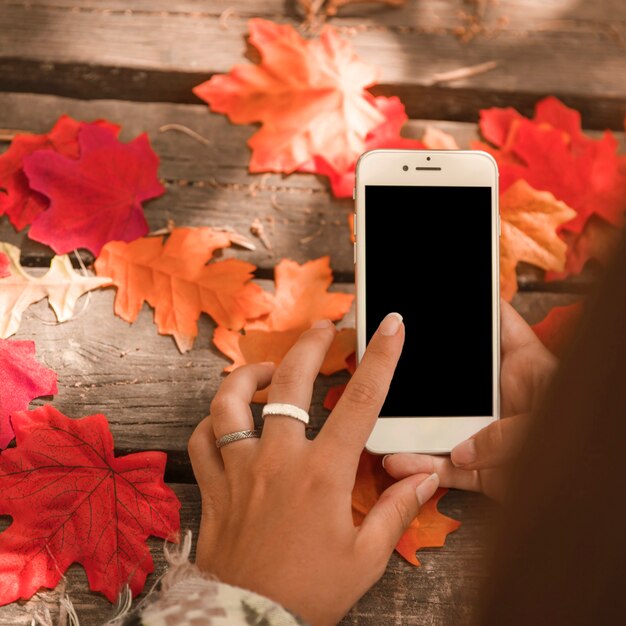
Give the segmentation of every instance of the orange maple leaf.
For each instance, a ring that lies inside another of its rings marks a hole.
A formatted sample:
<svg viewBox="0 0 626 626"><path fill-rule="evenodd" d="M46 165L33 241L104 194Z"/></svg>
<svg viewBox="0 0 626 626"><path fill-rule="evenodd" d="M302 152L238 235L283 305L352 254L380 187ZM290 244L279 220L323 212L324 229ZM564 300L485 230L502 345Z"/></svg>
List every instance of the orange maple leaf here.
<svg viewBox="0 0 626 626"><path fill-rule="evenodd" d="M290 173L315 156L323 157L337 172L347 170L363 151L367 134L386 119L374 104L374 97L364 90L376 82L378 71L357 58L349 42L339 37L334 29L328 26L323 29L319 38L308 40L301 37L292 26L278 24L255 17L249 21L249 42L259 50L261 61L258 65L235 65L228 74L215 76L192 89L196 95L207 102L213 111L226 114L234 124L261 122L262 128L247 142L253 151L249 167L251 172L272 171Z"/></svg>
<svg viewBox="0 0 626 626"><path fill-rule="evenodd" d="M437 503L448 490L444 489L438 489L435 495L425 504L421 508L419 515L414 519L397 544L396 549L408 562L416 566L421 565L416 556L416 551L424 547L440 547L444 545L447 535L460 527L461 523L442 514L437 509ZM360 525L368 512L374 505L385 489L395 482L383 469L381 463L381 457L363 451L360 459L355 484L352 495L352 512L355 525Z"/></svg>
<svg viewBox="0 0 626 626"><path fill-rule="evenodd" d="M154 319L159 333L173 335L180 352L190 350L197 335L197 320L202 312L209 314L218 324L231 329L241 329L248 320L267 314L273 306L270 296L257 285L250 282L255 266L235 258L207 264L215 250L229 246L233 241L233 234L204 228L175 228L163 245L163 237L144 237L129 243L118 241L106 243L94 266L99 275L109 275L118 290L115 301L115 313L128 322L134 322L145 301L155 308Z"/></svg>
<svg viewBox="0 0 626 626"><path fill-rule="evenodd" d="M234 361L225 371L231 371L246 363L270 361L278 364L303 331L308 329L314 321L324 318L340 320L352 306L353 295L342 293L329 293L328 288L332 282L332 272L329 265L329 257L322 257L302 265L284 258L275 268L276 291L272 298L274 307L268 316L245 324L243 334L219 326L214 333L213 341L217 348ZM355 338L354 329L343 329L338 332L321 369L322 374L329 375L346 367L346 358L354 352ZM255 397L255 401L263 401L266 394L260 391Z"/></svg>
<svg viewBox="0 0 626 626"><path fill-rule="evenodd" d="M500 251L500 289L502 297L510 301L517 290L516 266L519 261L524 261L538 266L546 270L560 271L564 269L567 248L566 244L556 233L557 228L574 217L577 213L564 203L558 200L549 192L535 190L525 181L521 179L514 183L501 195L500 202L501 228Z"/></svg>

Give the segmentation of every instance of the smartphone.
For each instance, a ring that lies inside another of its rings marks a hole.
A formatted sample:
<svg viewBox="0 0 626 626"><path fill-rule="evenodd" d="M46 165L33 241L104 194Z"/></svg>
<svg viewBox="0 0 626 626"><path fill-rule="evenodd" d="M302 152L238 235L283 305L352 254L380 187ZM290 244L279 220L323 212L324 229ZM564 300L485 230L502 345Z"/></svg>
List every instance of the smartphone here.
<svg viewBox="0 0 626 626"><path fill-rule="evenodd" d="M499 252L498 169L492 156L480 151L373 150L362 155L357 163L355 195L355 254L357 357L360 361L370 338L387 312L397 311L404 317L406 341L386 399L365 449L373 453L416 452L436 454L448 453L456 445L500 417L499 386L500 337L499 324Z"/></svg>

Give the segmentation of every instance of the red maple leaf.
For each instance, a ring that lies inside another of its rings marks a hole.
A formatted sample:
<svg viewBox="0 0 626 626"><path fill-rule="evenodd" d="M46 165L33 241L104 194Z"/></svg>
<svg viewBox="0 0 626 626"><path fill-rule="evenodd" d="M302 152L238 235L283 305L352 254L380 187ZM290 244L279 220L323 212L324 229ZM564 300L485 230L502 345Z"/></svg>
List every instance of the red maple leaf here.
<svg viewBox="0 0 626 626"><path fill-rule="evenodd" d="M563 356L565 351L578 327L579 322L583 311L583 305L581 300L570 305L553 307L542 321L531 326L535 333L546 347L559 358Z"/></svg>
<svg viewBox="0 0 626 626"><path fill-rule="evenodd" d="M121 589L127 582L134 596L143 589L147 574L153 570L153 562L145 541L151 535L177 541L180 501L162 479L167 455L161 452L143 452L114 458L113 441L105 416L98 414L73 421L49 405L35 410L13 413L17 447L5 450L0 456L0 515L11 515L12 524L0 534L0 604L7 604L18 599L28 599L41 587L54 588L71 563L80 563L85 568L91 590L102 592L111 602L115 601Z"/></svg>
<svg viewBox="0 0 626 626"><path fill-rule="evenodd" d="M6 277L10 275L10 271L9 269L10 265L8 257L4 253L0 253L0 278Z"/></svg>
<svg viewBox="0 0 626 626"><path fill-rule="evenodd" d="M249 20L249 41L261 54L261 62L257 65L235 65L227 75L217 75L193 89L194 93L207 102L213 111L226 114L234 124L261 122L262 128L247 142L253 151L249 167L251 172L273 171L291 173L315 156L323 157L331 167L339 172L347 170L363 151L367 134L385 120L374 104L374 97L364 90L376 82L378 71L358 58L347 40L340 38L334 29L326 25L318 38L307 40L301 37L293 27L257 18Z"/></svg>
<svg viewBox="0 0 626 626"><path fill-rule="evenodd" d="M583 232L594 215L619 228L623 223L626 206L626 170L624 157L617 154L618 142L609 130L599 139L590 138L582 132L580 114L564 105L555 98L551 97L538 102L533 120L527 119L512 109L489 109L481 111L480 128L483 136L498 148L475 141L471 147L485 149L496 157L500 171L500 186L502 193L517 180L524 179L535 189L550 192L577 212L576 217L562 225L558 231L567 237L567 233L572 233L573 237L569 237L570 249L566 265L567 273L579 272L587 259L581 256L581 247L576 246L576 240ZM577 254L571 253L576 247Z"/></svg>
<svg viewBox="0 0 626 626"><path fill-rule="evenodd" d="M24 158L24 169L31 188L45 195L50 201L50 207L35 218L29 233L30 238L51 246L57 254L63 254L78 248L85 248L98 255L103 245L112 240L131 241L146 234L148 227L143 211L142 201L162 195L164 189L157 179L159 159L152 149L145 133L127 144L120 143L112 131L94 124L82 124L78 134L80 154L78 159L69 158L51 150L40 150Z"/></svg>
<svg viewBox="0 0 626 626"><path fill-rule="evenodd" d="M382 96L374 99L374 103L376 107L384 117L384 122L369 132L365 140L363 152L376 149L425 149L425 145L422 141L400 136L401 128L408 119L404 105L396 96L389 98ZM323 156L317 155L309 161L300 167L299 171L317 174L328 177L331 184L332 193L339 198L352 196L355 180L356 159L344 169L340 170L335 169Z"/></svg>
<svg viewBox="0 0 626 626"><path fill-rule="evenodd" d="M7 214L14 227L19 231L29 224L43 211L48 207L49 202L46 197L30 188L29 182L23 170L23 159L37 150L49 149L67 157L75 159L79 157L78 132L82 123L65 115L59 118L50 132L43 134L16 134L8 150L0 156L0 189L4 189L4 193L0 193L0 215ZM105 120L95 120L93 124L108 129L117 136L120 127Z"/></svg>
<svg viewBox="0 0 626 626"><path fill-rule="evenodd" d="M35 344L31 341L11 341L4 339L0 339L0 450L4 449L14 437L14 433L10 418L17 411L25 410L33 399L42 396L53 395L57 393L57 378L56 373L35 360Z"/></svg>

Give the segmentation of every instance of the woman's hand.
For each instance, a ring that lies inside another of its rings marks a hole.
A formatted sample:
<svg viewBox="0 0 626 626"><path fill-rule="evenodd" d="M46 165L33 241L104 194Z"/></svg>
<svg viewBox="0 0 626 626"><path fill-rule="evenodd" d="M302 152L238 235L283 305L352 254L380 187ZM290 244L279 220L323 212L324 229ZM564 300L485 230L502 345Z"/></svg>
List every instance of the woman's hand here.
<svg viewBox="0 0 626 626"><path fill-rule="evenodd" d="M524 440L530 419L530 413L541 399L557 365L556 359L543 345L529 326L510 304L501 300L501 406L503 419L494 422L454 448L449 457L414 454L397 454L386 457L384 461L385 470L397 480L413 474L437 472L442 486L479 491L491 497L501 499L506 491L508 472Z"/></svg>
<svg viewBox="0 0 626 626"><path fill-rule="evenodd" d="M254 428L250 405L254 391L269 385L269 402L290 403L308 410L315 378L336 331L334 325L325 319L303 334L276 369L271 363L241 366L224 381L211 404L211 414L198 425L189 442L189 453L202 497L202 516L197 548L197 565L225 582L258 592L276 601L315 626L336 623L383 574L389 558L402 533L417 514L420 505L431 497L438 486L438 476L421 473L407 477L388 488L357 529L352 522L351 499L359 458L384 401L404 340L404 327L398 314L389 314L371 340L362 361L338 403L314 441L306 440L303 423L287 416L266 416L261 438L240 439L217 450L215 441L227 433Z"/></svg>

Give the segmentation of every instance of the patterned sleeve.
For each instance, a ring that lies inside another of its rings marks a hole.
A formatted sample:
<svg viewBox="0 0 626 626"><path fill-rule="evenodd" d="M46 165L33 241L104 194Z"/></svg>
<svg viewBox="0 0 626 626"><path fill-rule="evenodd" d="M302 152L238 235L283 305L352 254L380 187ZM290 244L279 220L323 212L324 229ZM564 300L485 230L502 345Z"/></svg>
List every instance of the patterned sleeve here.
<svg viewBox="0 0 626 626"><path fill-rule="evenodd" d="M288 626L306 626L306 623L273 601L254 592L230 585L218 580L213 576L204 573L187 560L192 535L188 533L184 539L181 553L165 552L170 566L161 579L159 590L151 592L131 613L127 614L121 622L122 626ZM117 620L110 625L121 623Z"/></svg>

